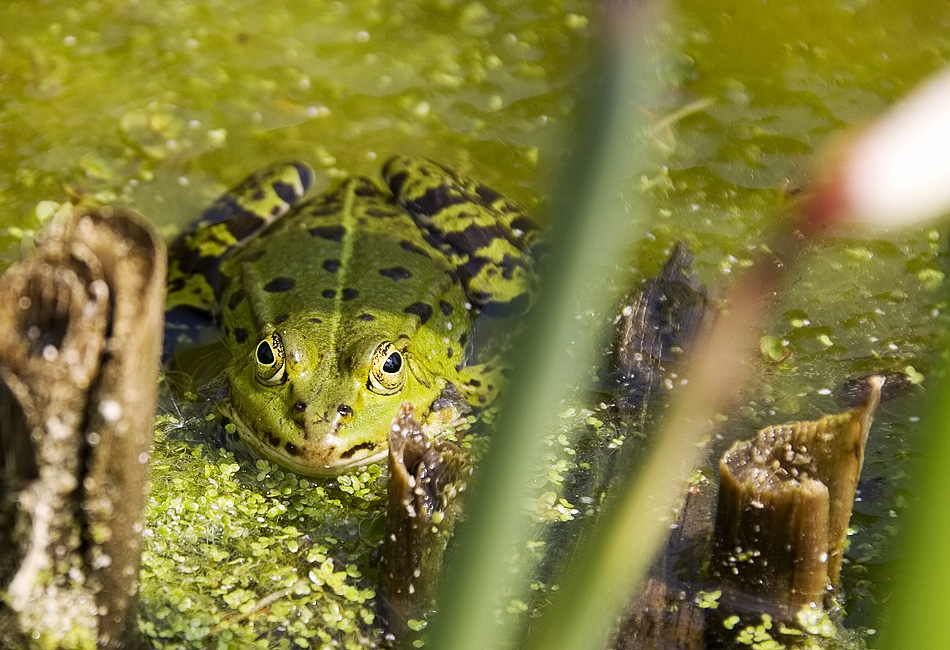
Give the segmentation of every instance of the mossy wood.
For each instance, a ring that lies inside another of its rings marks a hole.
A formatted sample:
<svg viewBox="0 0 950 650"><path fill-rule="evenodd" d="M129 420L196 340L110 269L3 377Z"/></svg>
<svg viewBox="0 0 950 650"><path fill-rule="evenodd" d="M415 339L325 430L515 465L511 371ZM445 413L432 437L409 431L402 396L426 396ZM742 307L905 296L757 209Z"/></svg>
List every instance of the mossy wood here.
<svg viewBox="0 0 950 650"><path fill-rule="evenodd" d="M688 490L667 540L644 583L628 606L614 645L614 650L702 650L704 646L704 610L698 595L708 554L708 540L712 525L711 516L714 486L708 481L703 481Z"/></svg>
<svg viewBox="0 0 950 650"><path fill-rule="evenodd" d="M613 356L607 382L617 391L616 405L623 413L643 408L661 385L670 370L682 367L688 350L699 331L708 312L708 303L706 290L692 269L693 255L686 240L680 240L675 245L660 274L643 282L640 287L624 300L616 326Z"/></svg>
<svg viewBox="0 0 950 650"><path fill-rule="evenodd" d="M135 214L112 208L66 208L38 243L34 253L0 277L0 537L0 544L5 550L0 561L0 646L7 648L135 648L135 620L148 454L155 408L165 277L164 245L153 229Z"/></svg>
<svg viewBox="0 0 950 650"><path fill-rule="evenodd" d="M838 583L845 541L871 420L879 402L883 378L876 376L869 378L870 391L863 406L813 421L765 427L752 440L735 443L720 459L721 483L715 527L713 568L720 579L723 596L720 611L768 612L784 621L794 621L803 608L819 609L830 600Z"/></svg>
<svg viewBox="0 0 950 650"><path fill-rule="evenodd" d="M441 570L443 554L461 509L461 496L471 471L467 454L460 448L445 441L433 442L426 437L413 416L414 410L409 404L403 404L392 424L389 440L389 470L387 524L382 553L380 584L384 592L383 600L388 629L396 638L397 647L412 647L419 625L431 612Z"/></svg>

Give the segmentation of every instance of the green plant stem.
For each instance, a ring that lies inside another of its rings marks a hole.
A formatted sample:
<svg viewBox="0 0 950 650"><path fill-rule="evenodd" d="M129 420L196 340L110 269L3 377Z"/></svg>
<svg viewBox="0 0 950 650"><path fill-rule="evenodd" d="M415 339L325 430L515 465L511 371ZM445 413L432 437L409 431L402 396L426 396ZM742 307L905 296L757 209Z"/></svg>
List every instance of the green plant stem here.
<svg viewBox="0 0 950 650"><path fill-rule="evenodd" d="M466 522L461 525L440 598L440 612L431 625L430 646L442 650L488 650L501 647L512 634L498 625L495 611L501 608L500 595L510 588L510 553L524 549L529 521L522 507L538 476L546 473L538 465L537 451L556 424L556 413L578 377L584 374L601 333L582 326L577 314L604 313L614 298L603 289L605 274L615 272L628 245L641 233L637 226L643 211L639 195L623 197L622 188L630 186L630 175L645 166L633 130L643 122L641 107L648 104L640 68L648 59L641 35L630 30L594 67L590 112L566 179L558 187L571 188L557 198L548 239L550 246L537 302L531 313L515 359L515 367L491 447L477 473ZM639 31L651 28L653 16L640 14L636 26Z"/></svg>
<svg viewBox="0 0 950 650"><path fill-rule="evenodd" d="M950 544L950 510L947 506L947 496L950 492L950 402L947 398L950 382L943 380L933 393L929 410L922 423L928 436L922 455L923 460L916 491L920 500L914 505L909 524L902 533L902 556L896 589L883 632L882 647L893 650L908 648L946 648L948 590L950 586L950 559L947 554Z"/></svg>

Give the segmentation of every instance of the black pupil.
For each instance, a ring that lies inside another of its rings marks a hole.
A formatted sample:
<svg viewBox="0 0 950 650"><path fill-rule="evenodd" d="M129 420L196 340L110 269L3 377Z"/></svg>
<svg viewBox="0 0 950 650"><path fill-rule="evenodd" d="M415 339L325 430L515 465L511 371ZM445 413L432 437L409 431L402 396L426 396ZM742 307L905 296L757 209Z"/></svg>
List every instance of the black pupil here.
<svg viewBox="0 0 950 650"><path fill-rule="evenodd" d="M400 369L402 364L401 355L397 352L392 352L387 358L382 367L383 371L390 374L398 372Z"/></svg>
<svg viewBox="0 0 950 650"><path fill-rule="evenodd" d="M257 359L260 364L265 365L270 365L274 363L275 359L271 346L267 344L267 342L262 341L257 348Z"/></svg>

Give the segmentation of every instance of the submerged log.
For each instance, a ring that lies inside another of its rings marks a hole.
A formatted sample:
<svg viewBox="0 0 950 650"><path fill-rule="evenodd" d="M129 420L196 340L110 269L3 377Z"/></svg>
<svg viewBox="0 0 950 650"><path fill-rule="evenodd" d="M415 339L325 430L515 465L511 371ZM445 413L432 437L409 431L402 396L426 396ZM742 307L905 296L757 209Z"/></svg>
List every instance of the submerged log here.
<svg viewBox="0 0 950 650"><path fill-rule="evenodd" d="M864 455L864 448L871 421L880 400L883 377L868 378L870 389L864 404L845 413L827 416L815 421L765 427L750 441L736 442L720 460L721 482L714 535L713 570L721 581L722 597L718 611L720 616L765 613L784 625L795 626L803 611L818 611L831 604L839 578L847 529Z"/></svg>
<svg viewBox="0 0 950 650"><path fill-rule="evenodd" d="M111 208L73 208L70 214L60 216L38 243L35 253L0 276L0 545L5 550L0 561L0 647L135 648L136 600L148 456L156 398L165 276L164 246L156 232L136 214Z"/></svg>
<svg viewBox="0 0 950 650"><path fill-rule="evenodd" d="M446 441L432 442L426 437L413 416L413 408L408 404L403 404L392 425L389 442L389 470L387 524L381 559L380 584L383 591L382 601L388 630L394 637L398 648L411 648L432 609L442 565L443 554L461 509L461 496L472 469L466 452Z"/></svg>
<svg viewBox="0 0 950 650"><path fill-rule="evenodd" d="M700 329L707 313L708 301L706 291L692 270L693 255L686 241L677 242L659 275L643 282L639 288L625 300L616 327L613 356L608 382L617 393L617 406L623 413L643 408L647 404L670 370L684 365L684 357Z"/></svg>
<svg viewBox="0 0 950 650"><path fill-rule="evenodd" d="M703 580L703 570L708 559L708 540L712 525L713 486L706 480L700 484L691 486L684 499L665 545L661 550L646 579L629 605L614 645L614 650L702 650L704 646L705 612L697 597Z"/></svg>

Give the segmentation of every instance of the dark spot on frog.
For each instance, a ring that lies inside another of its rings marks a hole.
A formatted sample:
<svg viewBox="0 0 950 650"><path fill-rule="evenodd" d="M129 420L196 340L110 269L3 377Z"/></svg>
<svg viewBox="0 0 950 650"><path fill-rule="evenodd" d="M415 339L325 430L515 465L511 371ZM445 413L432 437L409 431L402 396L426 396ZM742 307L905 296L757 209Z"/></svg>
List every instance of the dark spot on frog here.
<svg viewBox="0 0 950 650"><path fill-rule="evenodd" d="M344 417L348 417L353 415L353 411L352 407L346 404L339 404L337 407L337 411L339 415Z"/></svg>
<svg viewBox="0 0 950 650"><path fill-rule="evenodd" d="M291 289L295 286L295 282L292 278L284 277L277 277L265 284L263 288L265 292L274 293L284 292Z"/></svg>
<svg viewBox="0 0 950 650"><path fill-rule="evenodd" d="M353 446L340 454L340 458L347 459L351 457L359 451L365 450L369 451L376 448L376 444L368 441Z"/></svg>
<svg viewBox="0 0 950 650"><path fill-rule="evenodd" d="M298 194L293 186L287 183L281 182L277 182L273 183L272 187L277 196L286 203L291 203L298 198Z"/></svg>
<svg viewBox="0 0 950 650"><path fill-rule="evenodd" d="M274 318L274 325L278 325L286 321L289 317L289 313L283 313Z"/></svg>
<svg viewBox="0 0 950 650"><path fill-rule="evenodd" d="M293 413L303 413L307 408L307 403L302 401L298 401L293 404L292 409Z"/></svg>
<svg viewBox="0 0 950 650"><path fill-rule="evenodd" d="M462 332L459 337L459 344L463 346L467 345L468 337L468 333L466 332Z"/></svg>
<svg viewBox="0 0 950 650"><path fill-rule="evenodd" d="M417 315L420 319L421 324L427 323L431 318L433 314L433 309L431 305L421 302L417 302L408 306L404 309L404 313Z"/></svg>
<svg viewBox="0 0 950 650"><path fill-rule="evenodd" d="M469 381L469 385L474 388L478 388L482 385L480 381L477 379L475 379L474 378Z"/></svg>
<svg viewBox="0 0 950 650"><path fill-rule="evenodd" d="M269 431L264 431L260 437L270 446L276 448L279 446L281 441L280 438L274 435Z"/></svg>
<svg viewBox="0 0 950 650"><path fill-rule="evenodd" d="M400 266L395 267L380 269L379 274L394 281L398 281L410 278L411 274L409 270Z"/></svg>
<svg viewBox="0 0 950 650"><path fill-rule="evenodd" d="M261 221L260 217L242 207L231 195L226 194L220 198L207 210L201 215L201 224L214 224L225 222L228 231L235 235L235 239L242 240L260 226Z"/></svg>
<svg viewBox="0 0 950 650"><path fill-rule="evenodd" d="M454 353L453 349L452 347L448 347L447 350L447 358L452 358Z"/></svg>
<svg viewBox="0 0 950 650"><path fill-rule="evenodd" d="M341 297L343 301L349 301L354 299L358 297L359 293L357 289L351 288L344 288L341 293Z"/></svg>
<svg viewBox="0 0 950 650"><path fill-rule="evenodd" d="M329 259L324 261L323 268L330 273L334 273L338 271L340 267L340 260L336 259Z"/></svg>
<svg viewBox="0 0 950 650"><path fill-rule="evenodd" d="M353 180L353 191L356 196L367 197L375 197L380 195L380 192L375 183L375 182L364 177L358 177Z"/></svg>
<svg viewBox="0 0 950 650"><path fill-rule="evenodd" d="M270 210L270 212L271 216L276 217L280 214L283 209L283 206L279 205L274 205Z"/></svg>
<svg viewBox="0 0 950 650"><path fill-rule="evenodd" d="M263 188L258 188L252 195L251 199L254 201L259 201L265 198L265 194Z"/></svg>
<svg viewBox="0 0 950 650"><path fill-rule="evenodd" d="M179 291L184 288L185 284L185 277L180 277L176 278L168 283L166 289L168 293L171 293Z"/></svg>
<svg viewBox="0 0 950 650"><path fill-rule="evenodd" d="M301 454L301 451L295 445L290 442L286 442L284 446L286 450L289 454L293 456L297 456Z"/></svg>
<svg viewBox="0 0 950 650"><path fill-rule="evenodd" d="M527 294L522 294L507 302L501 302L489 300L483 301L481 305L481 313L493 317L503 317L526 312L530 304L530 296Z"/></svg>
<svg viewBox="0 0 950 650"><path fill-rule="evenodd" d="M302 193L307 191L311 186L315 178L315 175L312 169L308 166L299 162L291 162L292 166L296 169L301 183Z"/></svg>
<svg viewBox="0 0 950 650"><path fill-rule="evenodd" d="M312 236L319 237L330 241L341 242L345 232L345 227L338 225L332 226L320 226L313 228L309 231Z"/></svg>
<svg viewBox="0 0 950 650"><path fill-rule="evenodd" d="M471 225L461 231L449 232L445 234L444 240L453 250L460 251L470 251L474 252L489 247L496 239L503 238L500 234L498 227Z"/></svg>
<svg viewBox="0 0 950 650"><path fill-rule="evenodd" d="M317 317L311 317L308 321L315 324L319 324L323 322L321 319Z"/></svg>
<svg viewBox="0 0 950 650"><path fill-rule="evenodd" d="M457 192L454 184L443 184L427 189L424 194L416 199L406 203L406 208L412 213L428 215L434 215L450 206L471 203L469 196Z"/></svg>
<svg viewBox="0 0 950 650"><path fill-rule="evenodd" d="M375 321L375 317L373 315L366 313L364 313L360 315L359 314L358 319L362 321Z"/></svg>
<svg viewBox="0 0 950 650"><path fill-rule="evenodd" d="M412 242L407 240L400 241L400 246L406 251L420 255L424 257L429 258L429 252Z"/></svg>
<svg viewBox="0 0 950 650"><path fill-rule="evenodd" d="M333 299L336 295L336 291L332 289L326 289L321 292L322 297L329 299Z"/></svg>
<svg viewBox="0 0 950 650"><path fill-rule="evenodd" d="M384 165L383 172L392 193L397 197L402 191L402 189L408 179L409 175L407 171L402 171L395 173L391 173L390 169L390 165L394 163L397 159L394 158Z"/></svg>
<svg viewBox="0 0 950 650"><path fill-rule="evenodd" d="M237 212L226 218L226 229L236 240L243 241L261 227L261 216L242 209L244 208L236 207ZM203 216L202 221L207 222L207 214Z"/></svg>
<svg viewBox="0 0 950 650"><path fill-rule="evenodd" d="M314 204L307 209L306 215L310 217L321 217L338 215L341 209L339 205L335 203L323 203L319 204Z"/></svg>
<svg viewBox="0 0 950 650"><path fill-rule="evenodd" d="M237 289L231 296L227 304L228 309L233 310L244 300L245 296L243 289Z"/></svg>
<svg viewBox="0 0 950 650"><path fill-rule="evenodd" d="M246 342L248 338L249 334L248 330L242 327L238 327L233 330L233 335L238 344L242 344Z"/></svg>
<svg viewBox="0 0 950 650"><path fill-rule="evenodd" d="M453 312L453 306L449 303L441 299L440 304L440 309L443 315L448 316Z"/></svg>
<svg viewBox="0 0 950 650"><path fill-rule="evenodd" d="M503 198L496 190L484 185L480 185L475 189L478 195L485 203L490 204L498 200Z"/></svg>

